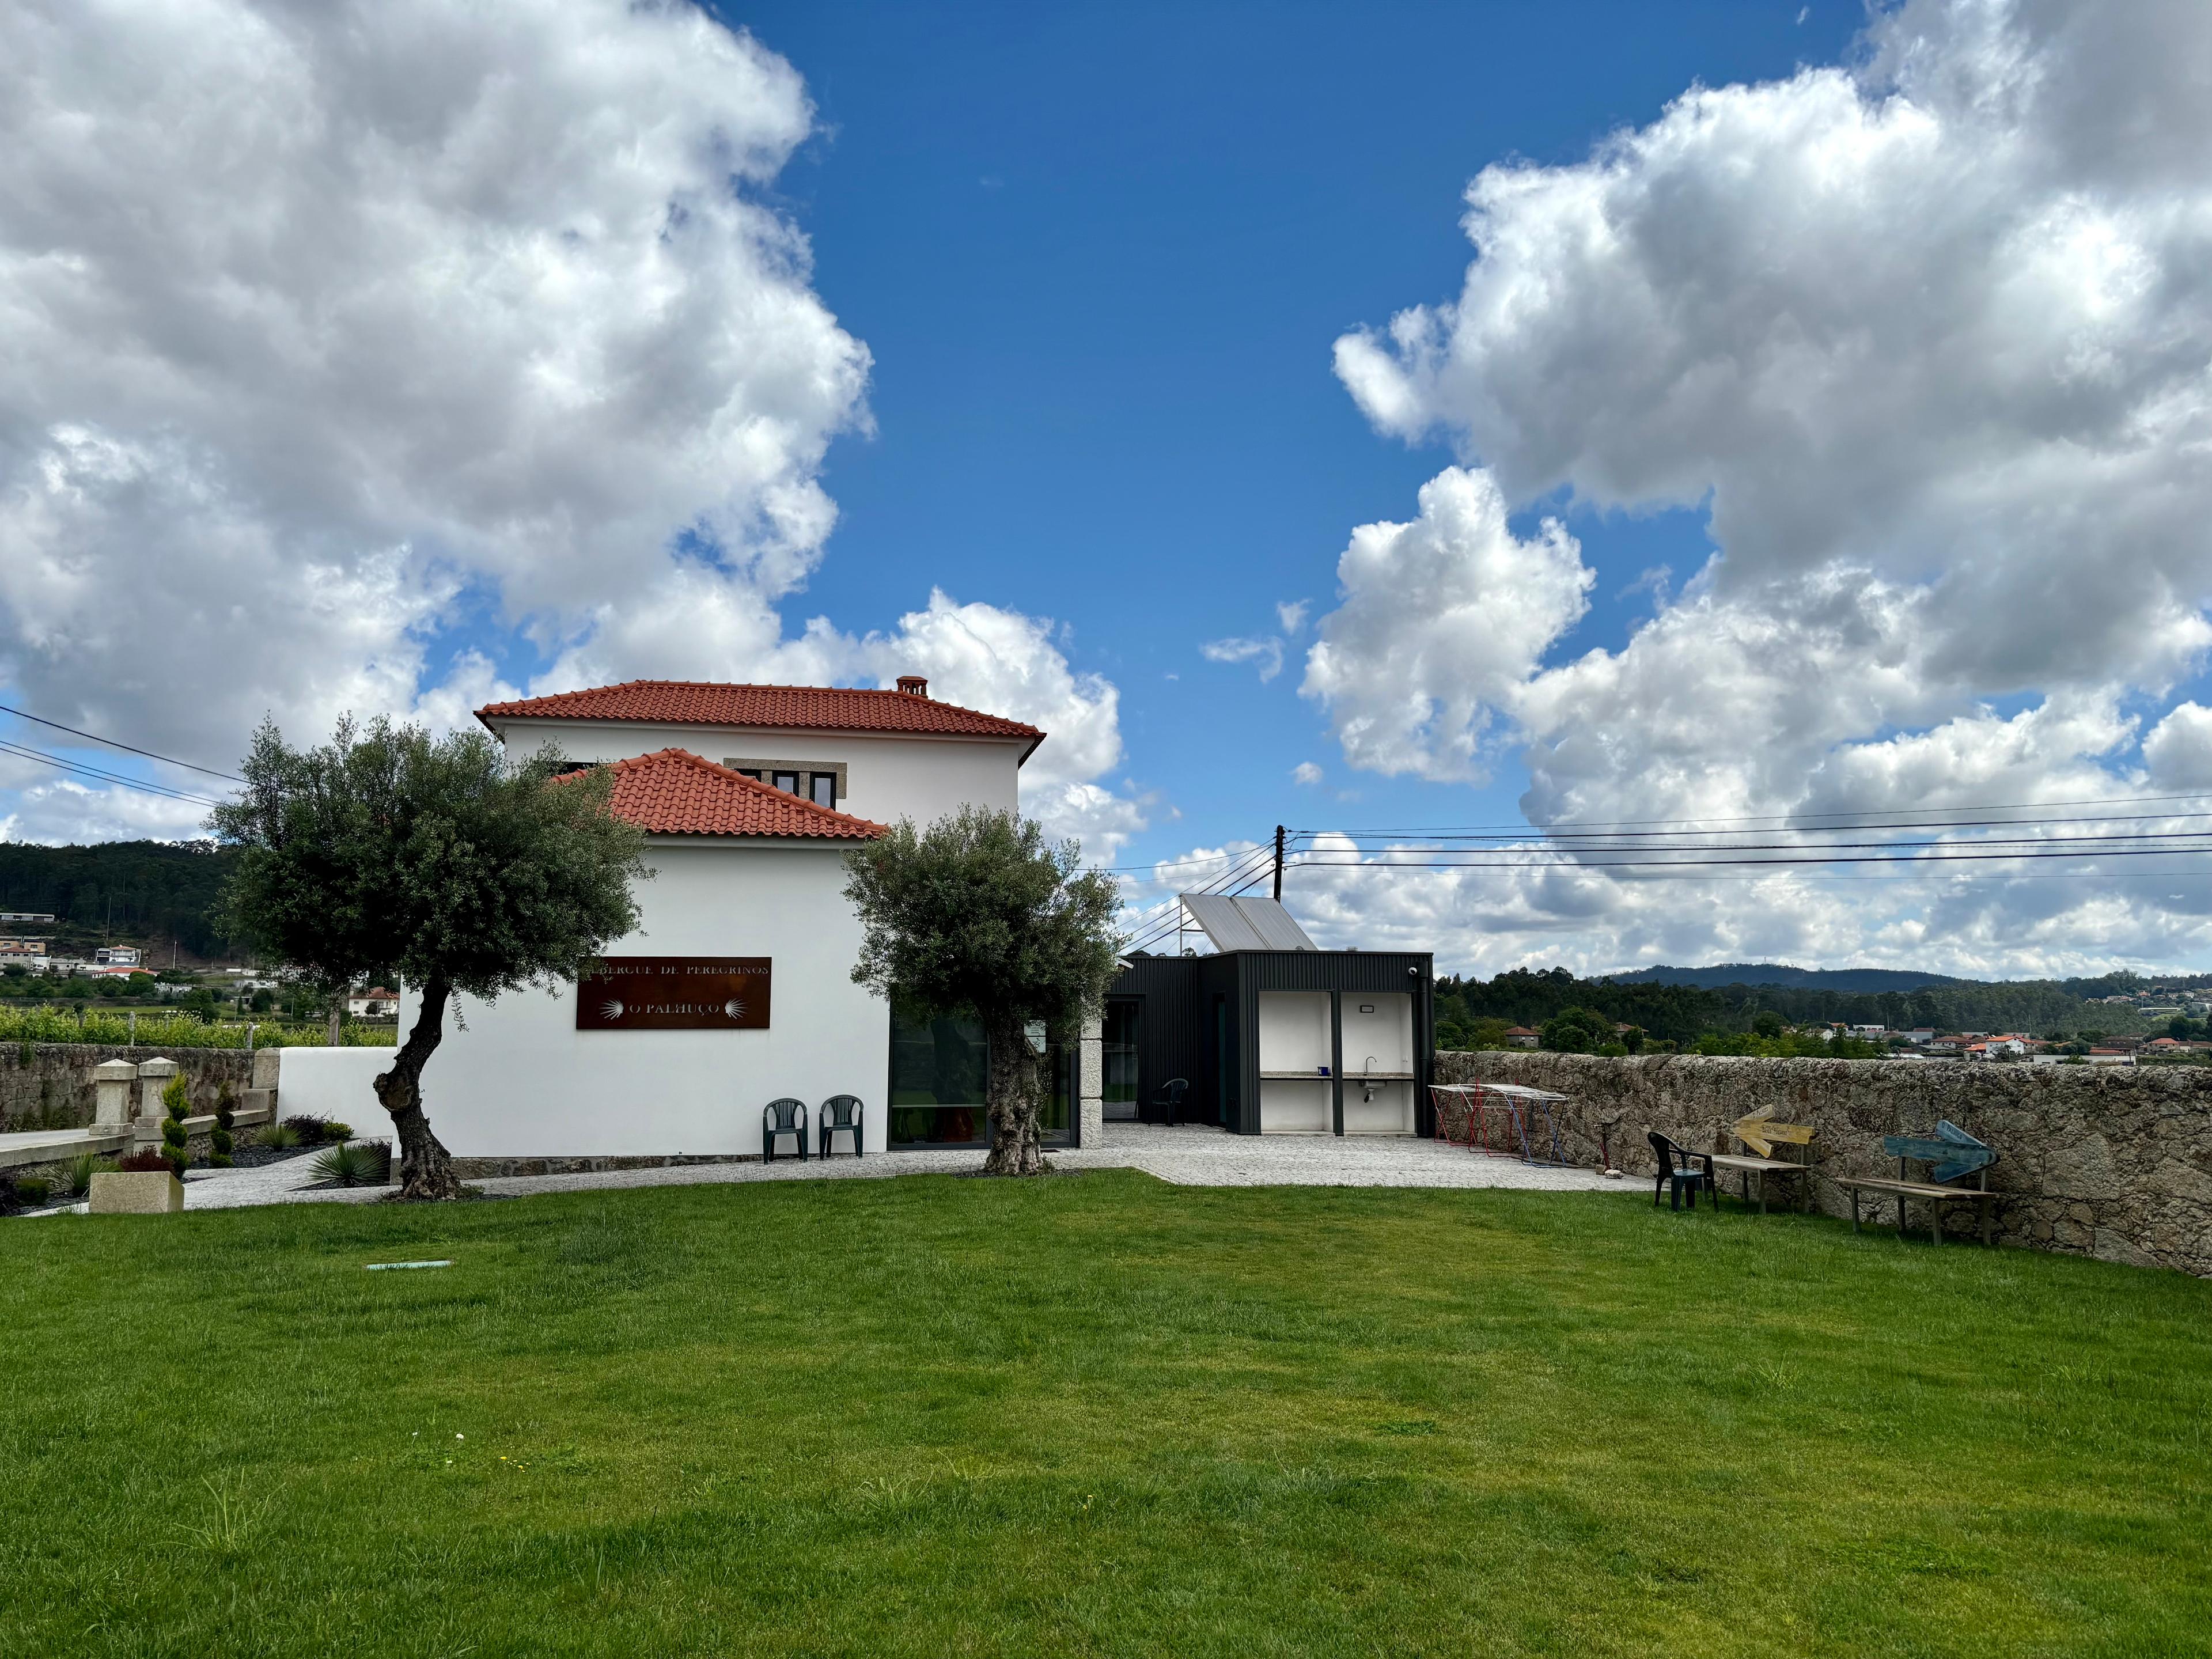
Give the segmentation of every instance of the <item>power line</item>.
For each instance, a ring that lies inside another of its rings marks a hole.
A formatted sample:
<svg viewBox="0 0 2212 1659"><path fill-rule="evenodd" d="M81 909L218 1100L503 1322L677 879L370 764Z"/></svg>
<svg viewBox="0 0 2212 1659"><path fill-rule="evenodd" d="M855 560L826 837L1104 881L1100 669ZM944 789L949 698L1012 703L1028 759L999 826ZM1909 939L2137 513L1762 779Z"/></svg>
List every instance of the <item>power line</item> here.
<svg viewBox="0 0 2212 1659"><path fill-rule="evenodd" d="M1765 859L1637 858L1605 862L1491 860L1474 855L1449 860L1331 860L1303 854L1293 867L1332 867L1370 869L1483 868L1539 868L1569 872L1642 867L1684 869L1764 865L1893 864L1919 865L1965 860L2154 857L2212 852L2210 848L2104 848L2083 852L2057 852L1921 853L1904 857L1875 854Z"/></svg>
<svg viewBox="0 0 2212 1659"><path fill-rule="evenodd" d="M14 708L0 705L0 712L76 736L92 742L233 782L242 783L246 781L238 776L179 760L68 726Z"/></svg>
<svg viewBox="0 0 2212 1659"><path fill-rule="evenodd" d="M1182 930L1182 895L1179 895L1139 918L1125 934L1121 949L1129 953L1144 949ZM1273 851L1272 842L1255 847L1238 858L1231 868L1194 891L1203 893L1225 890L1240 881L1249 882L1263 878L1273 868Z"/></svg>
<svg viewBox="0 0 2212 1659"><path fill-rule="evenodd" d="M83 777L151 795L210 807L219 805L216 801L164 786L144 782L4 740L0 740L0 752L41 763Z"/></svg>
<svg viewBox="0 0 2212 1659"><path fill-rule="evenodd" d="M1728 834L1823 836L1927 829L2042 828L2049 825L2152 822L2171 823L2212 817L2212 812L2162 812L2137 814L2100 814L2059 817L1995 819L1931 819L1868 824L1807 826L1785 825L1765 830L1604 831L1595 830L1547 834L1528 830L1517 833L1437 832L1421 839L1438 842L1454 842L1504 846L1541 844L1577 846L1617 842L1669 842L1689 846L1702 845L1690 837ZM1401 842L1412 838L1411 832L1361 831L1298 832L1298 838L1310 842L1328 837L1358 842Z"/></svg>
<svg viewBox="0 0 2212 1659"><path fill-rule="evenodd" d="M1611 821L1587 823L1441 825L1379 828L1364 831L1304 829L1295 831L1296 835L1444 836L1468 833L1517 831L1522 834L1598 833L1668 826L1703 826L1773 823L1786 830L1797 813L1777 813L1735 817ZM1980 804L1940 809L1957 812L2033 811L2056 807L2113 805L2137 805L2171 801L2212 800L2212 791L2161 795L2136 795L2075 799L2039 802ZM1911 809L1838 809L1802 815L1814 819L1893 816ZM1841 828L1876 829L1885 825L1837 825Z"/></svg>
<svg viewBox="0 0 2212 1659"><path fill-rule="evenodd" d="M1670 842L1654 847L1597 845L1555 848L1539 845L1485 847L1407 846L1401 844L1372 849L1308 848L1308 856L1334 852L1371 851L1382 856L1401 854L1418 854L1476 859L1505 852L1553 853L1578 859L1590 854L1656 852L1694 855L1721 852L1940 848L1967 847L1985 848L2014 846L2040 848L2058 845L2147 842L2200 842L2212 837L2212 830L2196 831L2120 832L2092 835L1811 842L1737 842L1704 843ZM2172 850L2203 850L2197 848L2176 848Z"/></svg>
<svg viewBox="0 0 2212 1659"><path fill-rule="evenodd" d="M1185 867L1242 859L1249 854L1224 853L1204 855L1185 859L1133 866L1093 866L1097 870L1109 873L1139 873L1153 871Z"/></svg>

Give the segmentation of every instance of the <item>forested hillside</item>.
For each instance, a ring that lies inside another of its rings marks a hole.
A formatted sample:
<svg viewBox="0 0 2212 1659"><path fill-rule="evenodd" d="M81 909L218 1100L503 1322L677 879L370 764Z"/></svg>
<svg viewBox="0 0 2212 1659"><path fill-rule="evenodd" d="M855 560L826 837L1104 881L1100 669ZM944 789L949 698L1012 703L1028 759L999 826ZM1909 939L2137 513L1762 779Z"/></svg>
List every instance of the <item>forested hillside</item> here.
<svg viewBox="0 0 2212 1659"><path fill-rule="evenodd" d="M210 843L177 844L142 841L82 846L47 846L14 842L0 843L0 910L53 913L59 920L52 926L9 925L1 931L52 938L58 951L87 950L105 942L138 944L163 951L173 939L185 956L220 959L230 955L228 942L217 931L209 915L235 860L235 854Z"/></svg>
<svg viewBox="0 0 2212 1659"><path fill-rule="evenodd" d="M2131 1009L2084 1000L2138 988L2133 975L2060 981L1954 981L1912 991L1853 994L1813 987L1733 985L1717 988L1648 981L1583 980L1560 968L1547 971L1515 969L1487 981L1449 977L1437 981L1437 1016L1440 1034L1448 1023L1465 1028L1486 1018L1533 1028L1571 1006L1590 1007L1616 1021L1639 1026L1652 1037L1687 1044L1707 1032L1747 1032L1760 1012L1771 1012L1792 1025L1835 1022L1891 1027L2019 1031L2037 1036L2090 1032L2110 1035L2142 1033L2148 1026Z"/></svg>

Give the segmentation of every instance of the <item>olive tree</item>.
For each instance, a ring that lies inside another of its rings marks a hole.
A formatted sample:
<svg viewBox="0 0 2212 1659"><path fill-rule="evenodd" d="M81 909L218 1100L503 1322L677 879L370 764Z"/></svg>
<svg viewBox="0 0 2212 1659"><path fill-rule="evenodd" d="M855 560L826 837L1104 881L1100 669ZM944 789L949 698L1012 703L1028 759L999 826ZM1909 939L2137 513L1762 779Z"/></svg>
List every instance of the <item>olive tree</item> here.
<svg viewBox="0 0 2212 1659"><path fill-rule="evenodd" d="M986 1173L1029 1176L1048 1169L1039 1149L1040 1064L1026 1033L1031 1021L1066 1035L1101 1011L1115 965L1119 890L1110 877L1097 872L1078 873L1079 851L1073 841L1048 845L1039 825L1008 812L969 806L921 832L908 820L848 854L848 896L863 923L865 940L852 979L927 1016L973 1013L988 1042L988 1111L994 1134Z"/></svg>
<svg viewBox="0 0 2212 1659"><path fill-rule="evenodd" d="M214 810L209 827L242 852L219 908L228 928L325 987L398 976L420 994L416 1020L374 1088L392 1119L402 1156L402 1196L416 1200L458 1197L461 1188L423 1110L422 1070L442 1039L447 1007L457 994L487 1000L526 985L573 981L638 920L629 884L645 876L641 832L611 812L611 776L602 768L558 778L562 763L550 750L515 767L486 733L465 731L441 738L379 719L362 729L343 720L325 747L295 750L271 721L256 732L239 796Z"/></svg>

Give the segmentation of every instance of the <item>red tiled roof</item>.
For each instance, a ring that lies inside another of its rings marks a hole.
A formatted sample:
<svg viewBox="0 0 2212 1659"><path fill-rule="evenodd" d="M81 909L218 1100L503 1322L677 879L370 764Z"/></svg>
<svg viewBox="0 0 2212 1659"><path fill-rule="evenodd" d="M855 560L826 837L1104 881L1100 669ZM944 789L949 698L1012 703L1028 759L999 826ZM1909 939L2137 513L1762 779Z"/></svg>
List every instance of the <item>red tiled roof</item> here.
<svg viewBox="0 0 2212 1659"><path fill-rule="evenodd" d="M1036 727L905 691L641 680L485 706L476 715L489 728L492 720L548 718L689 725L707 725L1030 739L1030 750L1046 735Z"/></svg>
<svg viewBox="0 0 2212 1659"><path fill-rule="evenodd" d="M884 826L825 807L742 775L678 748L670 748L613 763L614 783L611 807L616 815L652 834L739 836L781 836L846 840L873 839L886 833Z"/></svg>

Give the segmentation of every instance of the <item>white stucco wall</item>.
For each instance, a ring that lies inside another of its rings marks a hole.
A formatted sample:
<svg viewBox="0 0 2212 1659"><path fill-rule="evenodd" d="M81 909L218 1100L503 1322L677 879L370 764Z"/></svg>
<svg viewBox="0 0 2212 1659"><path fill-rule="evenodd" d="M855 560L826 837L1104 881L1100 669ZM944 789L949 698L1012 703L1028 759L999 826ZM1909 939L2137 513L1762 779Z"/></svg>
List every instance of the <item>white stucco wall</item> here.
<svg viewBox="0 0 2212 1659"><path fill-rule="evenodd" d="M1020 759L1026 741L910 738L724 726L603 723L534 720L507 723L505 741L511 757L532 756L550 741L571 761L611 762L676 746L720 765L731 758L845 763L848 793L837 803L838 810L886 824L908 816L921 828L969 803L1009 811L1018 807Z"/></svg>
<svg viewBox="0 0 2212 1659"><path fill-rule="evenodd" d="M301 1047L278 1050L277 1106L279 1115L312 1115L347 1123L362 1138L390 1138L392 1121L374 1094L373 1079L392 1062L393 1048L334 1048Z"/></svg>
<svg viewBox="0 0 2212 1659"><path fill-rule="evenodd" d="M860 925L844 896L843 848L737 841L696 844L655 841L647 849L657 878L638 887L641 930L609 947L607 955L767 957L772 960L770 1028L761 1031L579 1031L574 1029L575 988L512 993L493 1004L465 1003L466 1030L449 1029L424 1073L425 1103L436 1133L457 1157L758 1154L763 1105L781 1095L798 1096L813 1109L832 1094L852 1093L866 1103L867 1152L884 1150L890 1023L886 1005L849 980L860 941ZM403 1001L401 1030L410 1029L417 1003L411 990Z"/></svg>

